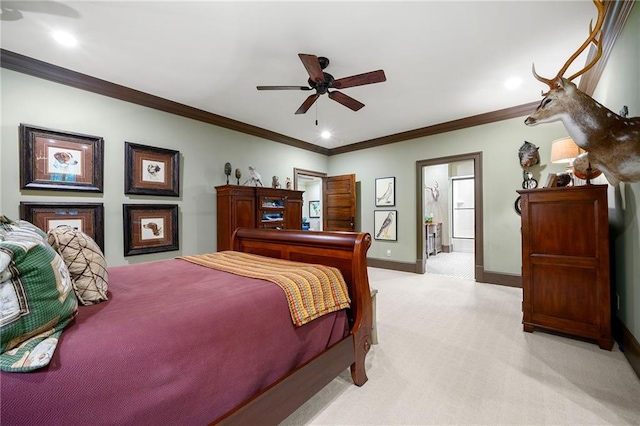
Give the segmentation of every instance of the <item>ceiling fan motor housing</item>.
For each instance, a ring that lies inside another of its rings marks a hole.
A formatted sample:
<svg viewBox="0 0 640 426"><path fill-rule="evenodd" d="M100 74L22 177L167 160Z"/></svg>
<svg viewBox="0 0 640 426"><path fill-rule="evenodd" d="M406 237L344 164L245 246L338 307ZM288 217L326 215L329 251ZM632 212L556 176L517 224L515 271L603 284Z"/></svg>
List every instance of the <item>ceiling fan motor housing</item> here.
<svg viewBox="0 0 640 426"><path fill-rule="evenodd" d="M334 78L330 73L323 72L324 81L320 83L317 83L311 79L308 79L308 83L312 88L316 90L318 94L323 94L327 93L328 89L331 88L334 80Z"/></svg>

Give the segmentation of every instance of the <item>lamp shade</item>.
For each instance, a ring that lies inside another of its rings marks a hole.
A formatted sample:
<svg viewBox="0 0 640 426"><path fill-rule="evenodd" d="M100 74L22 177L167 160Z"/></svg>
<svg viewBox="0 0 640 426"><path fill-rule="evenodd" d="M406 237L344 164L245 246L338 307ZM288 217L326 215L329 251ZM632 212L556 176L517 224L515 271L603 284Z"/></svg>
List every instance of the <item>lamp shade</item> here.
<svg viewBox="0 0 640 426"><path fill-rule="evenodd" d="M565 137L552 142L551 153L551 157L550 161L553 163L571 163L575 157L576 157L584 151L576 145L571 137Z"/></svg>

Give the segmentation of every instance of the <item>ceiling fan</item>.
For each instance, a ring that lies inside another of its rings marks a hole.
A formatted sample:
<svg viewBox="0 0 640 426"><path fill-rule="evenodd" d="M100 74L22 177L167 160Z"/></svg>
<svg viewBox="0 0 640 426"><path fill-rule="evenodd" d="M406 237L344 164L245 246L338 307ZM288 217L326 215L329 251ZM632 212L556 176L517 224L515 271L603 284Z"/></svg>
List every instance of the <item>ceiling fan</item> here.
<svg viewBox="0 0 640 426"><path fill-rule="evenodd" d="M330 61L325 57L319 57L309 54L298 54L309 75L308 82L309 86L257 86L257 90L300 90L307 91L316 89L316 93L309 96L298 109L295 114L305 114L309 109L321 95L326 94L333 100L347 107L354 111L357 111L366 105L336 90L331 91L328 89L343 89L351 87L382 82L386 81L386 77L383 70L374 71L343 78L336 79L330 74L323 71L328 65Z"/></svg>

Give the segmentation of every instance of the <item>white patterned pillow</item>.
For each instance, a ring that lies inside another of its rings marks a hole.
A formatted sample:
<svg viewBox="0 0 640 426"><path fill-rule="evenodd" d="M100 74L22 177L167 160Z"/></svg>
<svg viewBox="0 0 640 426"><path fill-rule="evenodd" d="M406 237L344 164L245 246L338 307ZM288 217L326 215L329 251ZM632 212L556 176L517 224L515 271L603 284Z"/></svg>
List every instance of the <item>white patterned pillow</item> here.
<svg viewBox="0 0 640 426"><path fill-rule="evenodd" d="M107 300L108 278L107 265L103 253L93 239L81 231L67 225L63 225L50 230L48 234L48 242L62 257L69 271L76 295L82 305L90 305Z"/></svg>
<svg viewBox="0 0 640 426"><path fill-rule="evenodd" d="M4 236L10 233L15 239L16 237L43 241L47 242L47 234L42 230L28 221L20 220L13 220L3 215L0 215L0 236Z"/></svg>

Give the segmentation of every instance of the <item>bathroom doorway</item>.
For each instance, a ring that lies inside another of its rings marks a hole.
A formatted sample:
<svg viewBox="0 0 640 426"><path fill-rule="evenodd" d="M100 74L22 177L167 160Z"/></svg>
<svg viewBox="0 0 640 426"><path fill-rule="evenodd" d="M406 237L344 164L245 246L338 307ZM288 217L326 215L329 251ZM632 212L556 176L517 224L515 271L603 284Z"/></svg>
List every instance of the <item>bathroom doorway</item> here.
<svg viewBox="0 0 640 426"><path fill-rule="evenodd" d="M417 272L423 273L427 272L453 276L482 282L484 269L483 254L482 189L482 154L478 152L434 159L416 161L417 185Z"/></svg>

